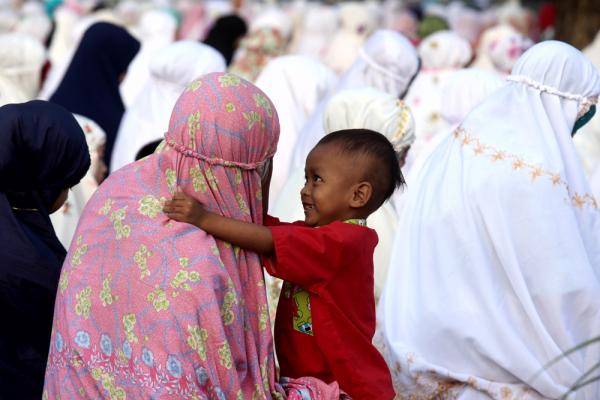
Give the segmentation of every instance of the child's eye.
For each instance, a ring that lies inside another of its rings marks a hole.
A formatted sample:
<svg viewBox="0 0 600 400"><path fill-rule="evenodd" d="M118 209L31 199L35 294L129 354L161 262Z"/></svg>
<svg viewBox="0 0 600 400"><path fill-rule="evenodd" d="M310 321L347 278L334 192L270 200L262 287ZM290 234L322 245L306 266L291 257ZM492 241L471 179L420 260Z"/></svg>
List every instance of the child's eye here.
<svg viewBox="0 0 600 400"><path fill-rule="evenodd" d="M320 176L316 175L313 177L313 181L316 182L322 182L322 178Z"/></svg>

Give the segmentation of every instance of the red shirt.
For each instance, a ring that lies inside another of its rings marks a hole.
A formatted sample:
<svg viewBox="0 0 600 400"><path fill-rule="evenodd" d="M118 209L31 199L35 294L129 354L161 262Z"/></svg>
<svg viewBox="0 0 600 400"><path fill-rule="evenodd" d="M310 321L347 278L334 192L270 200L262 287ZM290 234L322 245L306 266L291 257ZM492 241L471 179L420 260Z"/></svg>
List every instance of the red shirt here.
<svg viewBox="0 0 600 400"><path fill-rule="evenodd" d="M375 329L375 304L373 290L373 253L378 240L376 232L366 227L340 222L335 222L318 228L308 227L302 221L287 225L272 217L266 217L265 224L272 232L276 256L265 260L265 267L270 274L285 281L278 304L275 326L275 343L282 376L294 378L312 376L329 383L335 380L353 399L394 399L394 393L389 370L383 358L371 342Z"/></svg>

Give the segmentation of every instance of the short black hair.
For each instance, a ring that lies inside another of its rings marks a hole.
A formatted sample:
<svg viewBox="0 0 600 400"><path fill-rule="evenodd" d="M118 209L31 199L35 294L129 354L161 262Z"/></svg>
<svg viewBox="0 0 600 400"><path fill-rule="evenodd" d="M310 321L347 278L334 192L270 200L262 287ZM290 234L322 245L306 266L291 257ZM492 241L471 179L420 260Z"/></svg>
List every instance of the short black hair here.
<svg viewBox="0 0 600 400"><path fill-rule="evenodd" d="M333 144L339 146L339 150L344 153L368 158L370 167L368 171L365 171L365 176L373 186L373 196L369 206L374 211L383 204L386 200L392 196L396 188L402 187L406 183L401 171L398 156L389 140L383 134L367 129L346 129L333 132L327 135L320 140L317 145Z"/></svg>

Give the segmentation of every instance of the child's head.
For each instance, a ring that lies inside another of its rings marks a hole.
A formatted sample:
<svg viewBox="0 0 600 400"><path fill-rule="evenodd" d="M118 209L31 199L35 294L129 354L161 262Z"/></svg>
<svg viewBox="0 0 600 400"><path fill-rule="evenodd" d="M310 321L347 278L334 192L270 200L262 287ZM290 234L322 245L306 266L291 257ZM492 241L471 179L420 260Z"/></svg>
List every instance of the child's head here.
<svg viewBox="0 0 600 400"><path fill-rule="evenodd" d="M305 168L306 182L301 192L301 198L304 208L306 225L319 226L333 222L356 218L365 218L377 209L392 195L395 189L405 184L396 154L390 142L382 134L366 129L348 129L330 133L319 142L308 155Z"/></svg>

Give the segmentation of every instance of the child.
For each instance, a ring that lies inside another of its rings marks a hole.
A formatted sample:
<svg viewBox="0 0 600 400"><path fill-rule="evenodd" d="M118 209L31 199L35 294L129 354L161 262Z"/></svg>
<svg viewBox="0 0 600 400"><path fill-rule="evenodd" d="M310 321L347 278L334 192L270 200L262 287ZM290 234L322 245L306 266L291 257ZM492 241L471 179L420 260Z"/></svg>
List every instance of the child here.
<svg viewBox="0 0 600 400"><path fill-rule="evenodd" d="M306 221L287 224L267 215L264 226L238 221L209 212L193 199L180 192L164 205L164 212L172 219L193 224L211 235L246 249L262 254L265 267L270 274L285 281L278 305L275 326L275 341L281 376L295 378L310 376L326 382L337 381L341 389L355 399L392 399L394 394L389 371L383 359L371 343L375 328L375 308L373 292L373 254L377 241L377 233L366 227L365 220L404 182L393 146L382 134L365 129L354 129L334 132L324 137L308 155L305 168L306 182L300 194Z"/></svg>

